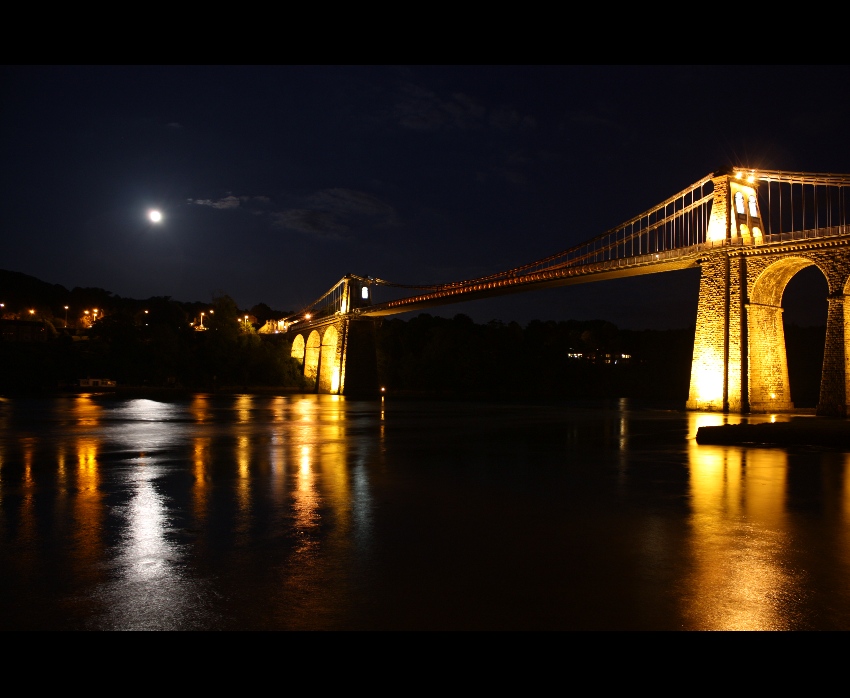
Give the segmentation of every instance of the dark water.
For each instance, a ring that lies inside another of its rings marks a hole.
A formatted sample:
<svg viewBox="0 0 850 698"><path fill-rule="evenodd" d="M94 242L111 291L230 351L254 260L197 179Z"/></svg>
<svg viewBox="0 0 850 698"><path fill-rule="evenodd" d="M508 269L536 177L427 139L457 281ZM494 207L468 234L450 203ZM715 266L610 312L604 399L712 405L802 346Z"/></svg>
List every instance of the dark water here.
<svg viewBox="0 0 850 698"><path fill-rule="evenodd" d="M365 402L330 396L195 396L185 399L134 399L103 394L0 401L0 629L672 629L850 629L850 455L811 448L789 450L699 446L693 438L699 425L722 423L724 416L638 408L626 401L594 405L403 401Z"/></svg>

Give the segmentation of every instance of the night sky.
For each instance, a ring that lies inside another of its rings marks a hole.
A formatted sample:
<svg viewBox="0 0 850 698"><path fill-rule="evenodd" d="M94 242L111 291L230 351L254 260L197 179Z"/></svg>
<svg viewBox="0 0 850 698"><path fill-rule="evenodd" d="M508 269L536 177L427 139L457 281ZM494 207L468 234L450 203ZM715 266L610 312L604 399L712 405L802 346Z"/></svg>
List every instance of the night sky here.
<svg viewBox="0 0 850 698"><path fill-rule="evenodd" d="M245 309L261 302L281 311L296 310L317 298L347 272L403 283L438 283L472 278L529 262L578 244L657 204L707 174L727 166L838 173L850 173L850 69L846 66L501 66L91 67L7 66L2 68L2 187L6 194L0 217L0 267L66 286L101 287L125 297L169 296L180 301L207 301L224 292ZM447 306L429 312L450 317L461 311L477 321L604 319L628 329L683 327L695 322L698 271L682 271L526 293ZM826 305L789 286L789 318L806 325ZM148 208L160 208L166 218L157 226L146 221Z"/></svg>

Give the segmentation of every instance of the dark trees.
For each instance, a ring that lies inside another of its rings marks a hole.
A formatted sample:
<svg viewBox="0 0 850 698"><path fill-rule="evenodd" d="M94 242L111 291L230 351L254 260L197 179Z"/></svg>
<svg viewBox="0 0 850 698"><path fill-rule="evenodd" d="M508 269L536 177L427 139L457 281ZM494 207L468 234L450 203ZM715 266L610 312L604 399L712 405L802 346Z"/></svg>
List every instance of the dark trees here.
<svg viewBox="0 0 850 698"><path fill-rule="evenodd" d="M463 314L448 319L422 314L407 321L396 319L385 320L378 329L379 371L382 383L390 390L449 395L529 396L577 398L616 397L685 400L687 396L693 340L693 329L652 332L621 331L611 323L600 321L533 321L524 328L513 322L508 324L495 321L480 326Z"/></svg>

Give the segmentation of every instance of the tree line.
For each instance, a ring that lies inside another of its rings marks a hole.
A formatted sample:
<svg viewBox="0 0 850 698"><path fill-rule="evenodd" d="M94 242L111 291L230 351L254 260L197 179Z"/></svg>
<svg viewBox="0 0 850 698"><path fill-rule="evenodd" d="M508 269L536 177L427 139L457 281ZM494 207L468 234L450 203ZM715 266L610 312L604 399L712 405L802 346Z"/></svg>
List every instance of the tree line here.
<svg viewBox="0 0 850 698"><path fill-rule="evenodd" d="M207 391L229 388L271 387L297 391L306 389L300 365L291 355L291 343L286 334L258 334L257 329L268 320L286 315L262 303L250 309L250 323L231 297L221 292L209 303L182 303L165 296L141 301L121 298L101 289L63 289L20 274L13 276L19 301L4 308L3 318L32 319L43 323L43 341L0 341L0 393L47 391L83 378L110 378L125 386L171 387ZM687 399L695 328L663 330L625 330L605 321L533 321L524 326L495 320L481 325L462 313L448 319L424 313L410 318L387 318L377 323L375 333L380 384L396 394L452 396L524 396L560 398L602 398L623 397L683 401ZM792 398L799 407L817 404L825 328L788 325L785 330ZM99 307L101 316L86 329L65 329L62 302L72 297L77 306ZM205 330L196 330L201 311ZM11 272L0 272L0 282L7 281ZM22 288L31 295L24 303Z"/></svg>

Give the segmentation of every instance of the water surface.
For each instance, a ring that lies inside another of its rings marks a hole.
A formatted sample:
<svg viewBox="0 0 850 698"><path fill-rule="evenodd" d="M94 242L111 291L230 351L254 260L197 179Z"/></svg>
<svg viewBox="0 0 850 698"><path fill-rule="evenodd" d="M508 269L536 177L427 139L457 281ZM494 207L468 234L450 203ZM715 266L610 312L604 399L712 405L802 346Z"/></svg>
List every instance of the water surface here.
<svg viewBox="0 0 850 698"><path fill-rule="evenodd" d="M182 399L85 394L0 402L0 629L225 629L229 630L498 629L607 630L850 629L850 458L842 452L814 448L780 449L697 445L696 428L741 417L646 408L624 401L594 404L451 402L401 400L361 401L326 395L194 395Z"/></svg>

